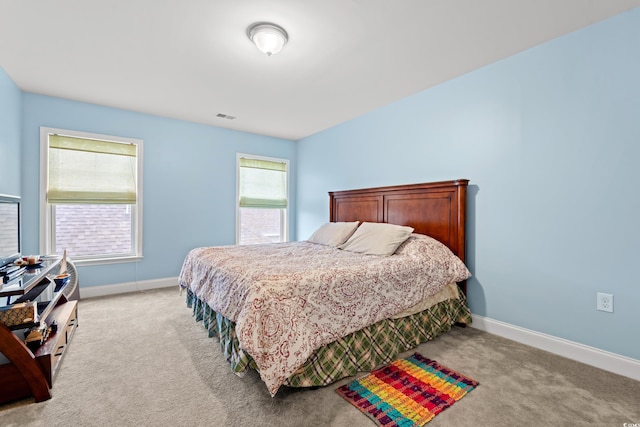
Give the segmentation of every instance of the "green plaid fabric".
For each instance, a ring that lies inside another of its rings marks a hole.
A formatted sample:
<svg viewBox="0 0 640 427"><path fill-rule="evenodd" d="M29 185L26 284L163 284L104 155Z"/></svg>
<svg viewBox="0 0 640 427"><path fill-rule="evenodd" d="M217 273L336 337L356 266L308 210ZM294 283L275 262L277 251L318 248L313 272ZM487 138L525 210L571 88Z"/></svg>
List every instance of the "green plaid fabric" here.
<svg viewBox="0 0 640 427"><path fill-rule="evenodd" d="M309 358L284 384L293 387L305 387L327 385L345 377L372 370L378 366L391 362L399 353L416 347L421 343L428 341L449 330L455 322L471 324L471 314L464 296L460 291L460 300L449 299L419 313L398 319L386 319L344 337L318 349ZM241 349L235 333L235 324L214 311L188 289L187 294L187 306L192 307L196 321L202 321L210 336L218 338L222 352L230 363L233 371L241 376L248 368L257 369L252 357Z"/></svg>
<svg viewBox="0 0 640 427"><path fill-rule="evenodd" d="M231 366L233 372L241 376L250 368L257 370L257 366L249 354L240 348L238 340L235 331L235 323L211 309L206 303L198 298L189 290L187 290L187 306L193 308L193 312L196 322L202 321L204 326L208 331L209 338L217 338L222 352Z"/></svg>

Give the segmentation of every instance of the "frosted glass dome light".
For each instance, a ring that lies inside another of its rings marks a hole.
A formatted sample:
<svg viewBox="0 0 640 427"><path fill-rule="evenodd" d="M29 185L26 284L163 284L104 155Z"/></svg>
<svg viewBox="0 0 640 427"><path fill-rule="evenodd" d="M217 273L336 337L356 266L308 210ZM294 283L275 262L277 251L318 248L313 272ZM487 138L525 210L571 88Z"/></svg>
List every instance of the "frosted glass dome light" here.
<svg viewBox="0 0 640 427"><path fill-rule="evenodd" d="M253 24L247 28L247 35L251 41L255 44L258 49L269 56L280 52L288 40L288 35L284 29L277 25L270 23L260 22Z"/></svg>

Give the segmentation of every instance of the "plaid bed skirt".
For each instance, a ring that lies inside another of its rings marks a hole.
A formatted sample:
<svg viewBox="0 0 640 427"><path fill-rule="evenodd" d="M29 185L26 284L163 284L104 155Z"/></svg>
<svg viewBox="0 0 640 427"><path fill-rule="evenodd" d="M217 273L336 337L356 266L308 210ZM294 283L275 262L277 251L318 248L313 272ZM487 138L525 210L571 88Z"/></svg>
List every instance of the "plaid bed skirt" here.
<svg viewBox="0 0 640 427"><path fill-rule="evenodd" d="M451 299L441 302L422 312L398 319L387 319L350 334L315 351L303 365L290 377L286 380L285 385L292 387L306 387L327 385L345 377L372 370L378 366L389 363L400 353L413 348L424 342L428 341L449 330L456 323L471 324L471 315L464 294L460 291L460 299ZM230 364L232 371L241 376L250 368L257 370L257 366L249 354L241 349L235 333L235 323L214 311L187 289L186 304L192 309L196 322L202 321L210 337L218 339L221 350Z"/></svg>

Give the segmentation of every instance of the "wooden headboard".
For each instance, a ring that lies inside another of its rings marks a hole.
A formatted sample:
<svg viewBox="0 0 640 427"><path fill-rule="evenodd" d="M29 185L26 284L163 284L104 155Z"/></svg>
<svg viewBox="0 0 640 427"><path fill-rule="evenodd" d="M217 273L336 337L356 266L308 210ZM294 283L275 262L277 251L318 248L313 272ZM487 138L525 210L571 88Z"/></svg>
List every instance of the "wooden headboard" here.
<svg viewBox="0 0 640 427"><path fill-rule="evenodd" d="M469 180L465 179L458 180L342 191L329 192L330 200L330 221L335 222L347 221L380 222L412 226L417 233L429 235L445 244L464 262L465 252L466 192ZM466 291L466 286L462 283L463 291Z"/></svg>

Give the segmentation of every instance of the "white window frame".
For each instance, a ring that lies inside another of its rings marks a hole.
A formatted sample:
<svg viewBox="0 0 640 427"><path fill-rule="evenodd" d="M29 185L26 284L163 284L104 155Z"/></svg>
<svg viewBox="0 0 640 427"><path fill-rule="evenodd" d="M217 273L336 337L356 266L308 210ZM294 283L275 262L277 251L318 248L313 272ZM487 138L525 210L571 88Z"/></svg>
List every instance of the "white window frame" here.
<svg viewBox="0 0 640 427"><path fill-rule="evenodd" d="M239 245L241 236L240 197L240 158L262 160L281 163L285 163L286 167L286 187L287 207L280 219L281 223L281 230L283 230L283 242L289 241L289 229L290 199L290 163L288 159L270 157L243 153L237 153L236 158L236 200L235 204L236 210L236 244Z"/></svg>
<svg viewBox="0 0 640 427"><path fill-rule="evenodd" d="M95 265L134 262L143 260L142 250L143 212L142 182L143 148L143 140L116 136L45 127L40 127L40 134L40 253L45 254L55 253L54 240L55 226L54 209L53 205L47 203L46 194L48 186L49 142L49 134L56 134L79 138L93 139L120 143L135 144L137 148L137 190L136 204L132 208L132 219L131 223L132 233L132 253L127 255L108 257L98 257L74 259L74 265Z"/></svg>

